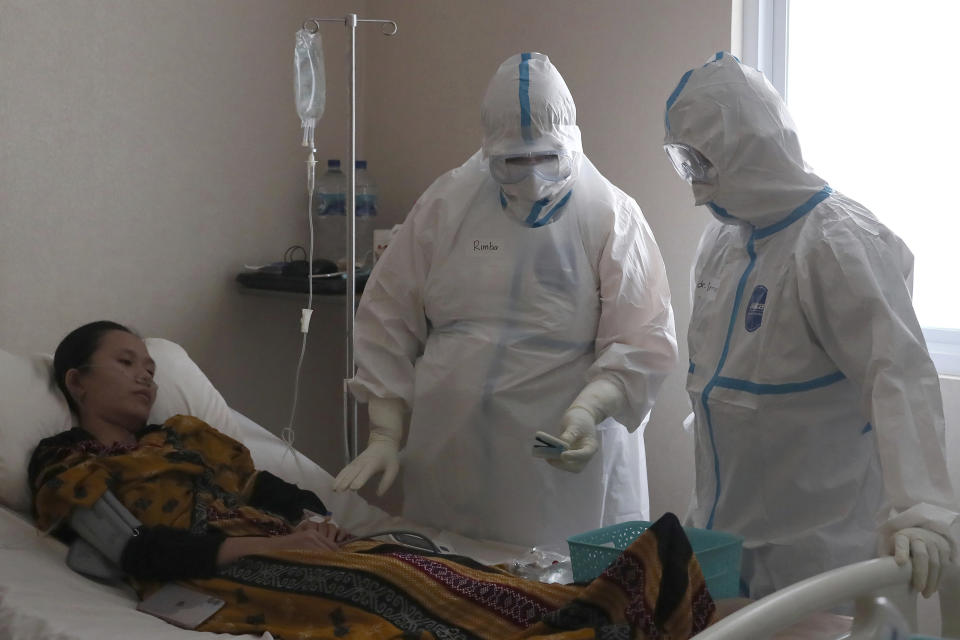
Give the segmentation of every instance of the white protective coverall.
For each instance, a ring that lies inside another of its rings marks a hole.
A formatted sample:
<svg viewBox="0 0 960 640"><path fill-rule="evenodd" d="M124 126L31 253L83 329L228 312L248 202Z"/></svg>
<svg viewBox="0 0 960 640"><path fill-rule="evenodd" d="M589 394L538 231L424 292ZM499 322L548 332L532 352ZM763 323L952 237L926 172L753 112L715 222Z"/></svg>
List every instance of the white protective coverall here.
<svg viewBox="0 0 960 640"><path fill-rule="evenodd" d="M480 538L526 545L560 544L570 535L621 521L649 518L648 495L642 429L660 385L677 360L676 341L667 279L659 250L636 202L604 178L582 154L574 104L565 83L545 55L513 55L496 72L483 103L484 146L463 165L438 178L418 200L376 266L362 296L356 319L356 375L350 387L359 400L400 397L413 410L402 464L405 518ZM564 472L531 455L536 430L555 431L566 409L586 384L603 376L621 384L627 397L620 411L597 426L601 448L580 474ZM489 172L488 154L550 149L574 154L579 168L539 211L543 226L524 224L531 210L513 210Z"/></svg>
<svg viewBox="0 0 960 640"><path fill-rule="evenodd" d="M794 125L779 95L760 73L725 53L685 75L666 103L666 144L686 145L700 152L718 171L715 185L692 185L698 204L707 204L715 218L703 233L693 272L693 309L688 335L690 361L687 385L696 418L696 489L690 524L738 533L745 537L742 575L752 597L760 597L809 576L877 555L878 538L915 525L942 533L956 550L957 512L945 462L944 423L938 377L929 355L911 303L913 257L903 242L861 205L832 189L803 162Z"/></svg>

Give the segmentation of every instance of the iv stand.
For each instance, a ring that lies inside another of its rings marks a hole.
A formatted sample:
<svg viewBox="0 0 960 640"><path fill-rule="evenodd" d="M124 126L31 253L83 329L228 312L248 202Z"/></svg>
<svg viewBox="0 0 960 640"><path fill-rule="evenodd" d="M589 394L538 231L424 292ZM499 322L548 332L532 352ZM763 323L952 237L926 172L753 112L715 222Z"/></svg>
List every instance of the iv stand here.
<svg viewBox="0 0 960 640"><path fill-rule="evenodd" d="M356 29L359 22L380 23L383 35L394 36L399 28L394 20L374 19L359 19L356 14L351 13L342 18L315 18L306 20L302 27L314 34L320 30L320 22L342 22L349 33L349 52L350 62L348 92L350 107L350 132L348 194L346 206L346 274L347 278L346 293L346 376L343 382L343 421L346 464L350 462L358 456L357 411L357 402L349 391L348 382L355 374L354 337L356 299L355 293L356 249L355 212L356 179L355 170L356 140L356 102L355 97L356 75Z"/></svg>

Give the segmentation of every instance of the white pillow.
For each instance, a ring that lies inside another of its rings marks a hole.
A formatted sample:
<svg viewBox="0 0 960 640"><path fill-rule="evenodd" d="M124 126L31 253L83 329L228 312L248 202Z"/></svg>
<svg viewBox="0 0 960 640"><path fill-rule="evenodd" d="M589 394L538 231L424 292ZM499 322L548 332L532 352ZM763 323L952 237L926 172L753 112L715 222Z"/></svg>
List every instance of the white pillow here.
<svg viewBox="0 0 960 640"><path fill-rule="evenodd" d="M26 512L30 510L31 498L27 480L27 470L30 456L40 440L69 428L71 424L71 416L65 400L54 382L52 372L52 357L47 355L36 355L30 358L20 357L0 350L0 503L19 511Z"/></svg>
<svg viewBox="0 0 960 640"><path fill-rule="evenodd" d="M27 477L29 459L40 440L70 428L73 421L64 397L53 380L52 356L40 354L27 358L0 351L0 504L22 512L28 512L32 504ZM238 436L239 428L234 414L206 376L179 345L164 339L148 338L144 342L157 365L156 378L158 385L157 399L149 417L150 423L161 423L173 415L186 414L198 417L234 438Z"/></svg>
<svg viewBox="0 0 960 640"><path fill-rule="evenodd" d="M233 413L222 396L181 346L171 341L160 338L146 338L144 342L151 356L156 362L155 380L158 385L156 400L149 416L148 423L161 424L174 415L181 414L195 416L229 436L240 439L239 429Z"/></svg>

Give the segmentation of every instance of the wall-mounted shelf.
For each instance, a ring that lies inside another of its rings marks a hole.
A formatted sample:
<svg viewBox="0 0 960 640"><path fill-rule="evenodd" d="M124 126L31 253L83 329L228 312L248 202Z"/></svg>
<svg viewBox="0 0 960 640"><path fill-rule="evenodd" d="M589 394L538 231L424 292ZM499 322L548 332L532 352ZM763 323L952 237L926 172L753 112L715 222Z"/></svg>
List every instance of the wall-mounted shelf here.
<svg viewBox="0 0 960 640"><path fill-rule="evenodd" d="M254 289L303 293L308 293L306 276L295 276L255 271L241 272L236 276L236 280L244 287ZM345 295L347 291L347 278L338 277L336 278L313 278L313 295ZM368 278L368 274L355 274L355 290L357 294L361 294Z"/></svg>

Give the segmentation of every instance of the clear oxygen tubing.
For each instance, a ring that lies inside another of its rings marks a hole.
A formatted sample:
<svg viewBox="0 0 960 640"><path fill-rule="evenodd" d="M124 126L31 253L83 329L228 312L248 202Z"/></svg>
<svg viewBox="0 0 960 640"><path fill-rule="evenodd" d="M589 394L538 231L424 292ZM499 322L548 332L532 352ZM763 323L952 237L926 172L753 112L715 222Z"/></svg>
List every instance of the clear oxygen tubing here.
<svg viewBox="0 0 960 640"><path fill-rule="evenodd" d="M348 87L350 139L346 212L346 269L345 344L346 350L345 377L343 381L343 423L345 450L345 464L349 464L358 455L357 414L357 402L349 391L348 382L355 376L354 335L356 303L355 286L355 258L356 248L355 225L356 176L355 172L356 152L356 30L359 23L379 23L384 36L393 36L398 32L396 21L383 19L361 19L352 13L342 18L312 18L303 22L303 28L315 34L319 29L321 22L343 22L349 34L349 83Z"/></svg>

